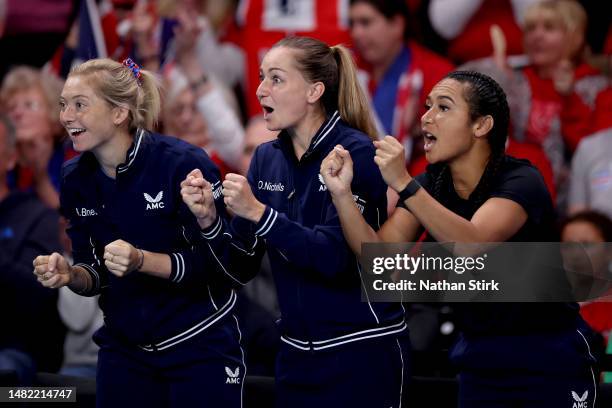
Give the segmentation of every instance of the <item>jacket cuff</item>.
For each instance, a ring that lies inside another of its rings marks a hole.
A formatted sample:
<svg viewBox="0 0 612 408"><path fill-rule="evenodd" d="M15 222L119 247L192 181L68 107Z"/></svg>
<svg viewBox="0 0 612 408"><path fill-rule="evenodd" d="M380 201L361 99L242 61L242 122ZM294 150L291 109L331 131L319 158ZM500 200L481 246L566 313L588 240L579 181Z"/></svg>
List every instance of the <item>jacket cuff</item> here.
<svg viewBox="0 0 612 408"><path fill-rule="evenodd" d="M223 229L223 224L221 218L222 217L217 216L216 220L208 227L200 230L200 233L203 238L207 240L212 240L216 238L221 232Z"/></svg>
<svg viewBox="0 0 612 408"><path fill-rule="evenodd" d="M278 217L278 212L267 205L264 213L260 220L256 225L255 235L265 237L269 232L275 223Z"/></svg>
<svg viewBox="0 0 612 408"><path fill-rule="evenodd" d="M185 275L185 261L183 255L179 252L174 253L170 253L171 267L170 281L177 283L180 283L183 279Z"/></svg>
<svg viewBox="0 0 612 408"><path fill-rule="evenodd" d="M84 263L77 263L72 266L78 266L84 269L90 276L92 280L92 287L88 290L76 292L77 294L85 296L94 295L99 293L101 285L100 282L100 276L98 272L95 268L88 264Z"/></svg>

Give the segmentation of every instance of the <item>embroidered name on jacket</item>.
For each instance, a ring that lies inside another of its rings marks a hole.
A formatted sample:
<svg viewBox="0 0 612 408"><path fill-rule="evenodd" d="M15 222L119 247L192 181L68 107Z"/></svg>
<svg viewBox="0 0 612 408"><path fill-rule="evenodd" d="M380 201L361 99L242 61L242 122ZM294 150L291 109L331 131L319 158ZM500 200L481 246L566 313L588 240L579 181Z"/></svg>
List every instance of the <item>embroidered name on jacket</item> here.
<svg viewBox="0 0 612 408"><path fill-rule="evenodd" d="M77 215L81 217L96 216L98 215L95 209L79 208L75 208Z"/></svg>
<svg viewBox="0 0 612 408"><path fill-rule="evenodd" d="M264 190L274 192L283 192L285 188L283 184L279 182L275 183L260 180L259 182L258 180L258 189L260 190Z"/></svg>
<svg viewBox="0 0 612 408"><path fill-rule="evenodd" d="M164 202L162 201L163 197L163 191L160 191L154 198L150 195L147 193L143 193L147 204L146 205L146 210L160 209L164 208Z"/></svg>

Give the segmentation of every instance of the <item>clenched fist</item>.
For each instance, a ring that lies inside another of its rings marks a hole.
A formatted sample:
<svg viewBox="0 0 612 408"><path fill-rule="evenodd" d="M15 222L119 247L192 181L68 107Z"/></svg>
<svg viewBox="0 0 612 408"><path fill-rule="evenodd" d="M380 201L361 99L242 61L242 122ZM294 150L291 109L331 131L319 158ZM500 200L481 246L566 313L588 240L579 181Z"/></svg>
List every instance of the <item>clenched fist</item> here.
<svg viewBox="0 0 612 408"><path fill-rule="evenodd" d="M116 240L105 246L103 258L104 258L106 267L110 272L119 277L125 276L139 267L143 261L144 253L126 241L120 240Z"/></svg>
<svg viewBox="0 0 612 408"><path fill-rule="evenodd" d="M180 183L181 189L181 195L184 202L197 219L200 228L204 229L209 227L215 220L217 215L211 185L203 176L202 172L198 169L195 169L189 173L184 181Z"/></svg>
<svg viewBox="0 0 612 408"><path fill-rule="evenodd" d="M228 173L223 183L223 189L224 201L228 208L235 214L251 221L255 223L259 222L265 211L265 205L260 202L256 199L246 178L240 174Z"/></svg>
<svg viewBox="0 0 612 408"><path fill-rule="evenodd" d="M64 257L58 253L55 252L50 255L42 255L35 258L33 262L34 270L34 274L37 276L37 280L45 287L52 288L58 288L69 284L73 278L73 274L72 267Z"/></svg>

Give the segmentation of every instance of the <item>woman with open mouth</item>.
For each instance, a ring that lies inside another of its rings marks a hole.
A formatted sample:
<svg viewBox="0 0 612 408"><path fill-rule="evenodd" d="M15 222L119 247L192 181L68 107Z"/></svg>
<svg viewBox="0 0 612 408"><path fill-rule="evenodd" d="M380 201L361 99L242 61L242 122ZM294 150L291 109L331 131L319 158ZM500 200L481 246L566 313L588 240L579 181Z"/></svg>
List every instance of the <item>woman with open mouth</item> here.
<svg viewBox="0 0 612 408"><path fill-rule="evenodd" d="M350 151L358 164L352 186L354 203L359 206L368 225L377 228L386 218L386 187L372 158L374 149L371 138L375 133L366 99L356 79L355 68L350 53L342 46L329 46L315 39L304 37L290 37L279 42L265 55L260 68L261 81L257 93L268 129L281 131L277 139L259 146L253 156L247 178L236 174L228 174L223 184L224 201L236 216L230 226L219 226L210 245L227 248L232 253L233 269L257 270L263 250L267 249L277 287L281 316L280 322L281 344L276 367L277 407L399 407L409 374L409 345L403 307L398 303L377 303L361 300L361 271L342 234L340 222L323 178L319 172L322 160L339 143ZM213 203L201 188L205 183L202 178L187 180L190 184L184 186L184 198L198 217L207 214Z"/></svg>
<svg viewBox="0 0 612 408"><path fill-rule="evenodd" d="M390 136L375 143L377 149L374 158L387 184L399 194L400 202L388 221L377 231L369 227L351 198L350 174L353 168L350 152L339 145L323 161L321 172L337 209L345 236L354 252L359 255L363 242L415 242L425 230L426 241L476 244L511 241L528 242L550 242L553 226L553 204L541 175L529 162L505 156L504 147L508 132L509 110L504 92L494 80L483 74L471 71L457 71L451 73L431 90L426 100L427 111L421 119L426 157L430 164L425 173L413 178L406 169L402 144ZM459 369L460 407L553 406L570 406L577 401L593 406L596 395L596 384L592 366L595 362L588 341L590 331L578 314L576 303L522 303L456 304L455 308L462 331L449 355Z"/></svg>
<svg viewBox="0 0 612 408"><path fill-rule="evenodd" d="M96 406L101 407L132 406L168 407L225 406L238 408L242 403L242 389L246 372L237 319L232 315L237 296L232 288L247 277L225 273L226 256L214 253L201 236L200 225L216 220L197 220L181 201L180 183L195 167L220 191L220 172L202 149L177 139L152 132L160 107L160 94L155 76L128 59L123 64L109 59L93 59L75 67L66 80L60 99L60 121L68 132L75 150L82 154L64 164L60 198L62 214L69 220L68 234L72 240L74 264L58 253L38 256L34 261L34 272L43 286L53 288L65 286L84 296L100 295L100 306L104 314L104 324L93 336L99 347L96 383ZM218 193L219 217L225 217L223 204Z"/></svg>

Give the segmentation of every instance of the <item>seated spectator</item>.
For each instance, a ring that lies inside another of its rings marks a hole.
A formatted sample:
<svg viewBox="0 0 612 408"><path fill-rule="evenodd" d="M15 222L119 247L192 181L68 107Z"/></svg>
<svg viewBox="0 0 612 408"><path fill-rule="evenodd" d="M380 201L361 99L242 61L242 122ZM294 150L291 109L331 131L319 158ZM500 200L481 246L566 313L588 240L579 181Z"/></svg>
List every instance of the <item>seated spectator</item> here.
<svg viewBox="0 0 612 408"><path fill-rule="evenodd" d="M568 172L567 153L572 153L582 138L597 131L612 125L612 117L609 110L612 93L609 80L583 61L587 15L579 3L568 0L554 1L541 1L529 7L525 13L524 43L529 62L527 66L513 69L500 63L500 59L487 59L466 64L463 68L476 70L490 74L497 79L507 92L511 111L512 137L519 141L537 144L543 148L553 168L561 210L567 199L567 178Z"/></svg>
<svg viewBox="0 0 612 408"><path fill-rule="evenodd" d="M64 161L76 154L64 141L65 133L59 122L59 99L63 83L58 78L34 68L22 66L12 69L4 79L0 91L1 105L14 123L17 130L17 143L18 161L9 181L12 188L34 191L41 201L51 208L59 208L59 189L61 168Z"/></svg>
<svg viewBox="0 0 612 408"><path fill-rule="evenodd" d="M15 141L16 137L15 127L5 115L0 115L0 319L3 328L0 332L0 370L11 370L16 371L20 385L31 385L34 374L38 371L56 372L59 368L62 360L62 351L65 329L59 318L57 307L57 293L40 285L33 273L32 260L41 251L60 251L58 216L56 212L46 207L31 193L9 192L6 176L16 163Z"/></svg>
<svg viewBox="0 0 612 408"><path fill-rule="evenodd" d="M153 70L180 57L175 35L177 29L195 30L194 47L194 57L200 67L226 87L232 90L243 82L244 74L244 54L236 45L220 41L213 25L207 15L207 2L203 0L192 1L182 0L177 1L159 0L153 5L146 2L137 2L134 8L134 17L132 23L132 35L135 46L135 55L136 59L143 62L147 68Z"/></svg>
<svg viewBox="0 0 612 408"><path fill-rule="evenodd" d="M377 119L380 136L391 134L406 145L407 160L411 155L413 138L418 136L419 142L414 146L422 149L419 117L424 113L424 101L432 86L454 68L450 63L410 39L409 12L405 0L351 0L349 12L350 20L350 32L360 68L359 75L364 89L368 90Z"/></svg>
<svg viewBox="0 0 612 408"><path fill-rule="evenodd" d="M576 213L565 220L561 226L561 238L562 242L586 244L603 244L608 251L599 261L595 258L599 255L591 253L599 247L591 248L589 253L595 273L611 273L612 261L609 256L610 246L612 239L612 220L604 214L589 210ZM582 303L580 312L582 316L593 329L603 337L603 341L608 343L608 351L612 353L612 343L609 338L612 333L612 302L608 301ZM609 277L599 282L611 282ZM609 381L612 382L612 373L608 373Z"/></svg>
<svg viewBox="0 0 612 408"><path fill-rule="evenodd" d="M589 209L601 212L612 218L612 127L584 138L579 144L572 161L570 180L569 209L570 214Z"/></svg>
<svg viewBox="0 0 612 408"><path fill-rule="evenodd" d="M244 130L239 120L236 105L231 93L219 82L205 72L197 60L196 49L198 30L190 16L181 15L184 20L175 36L176 52L176 64L166 69L166 92L163 111L164 133L183 139L190 143L204 148L220 167L223 173L230 169L239 169L244 135Z"/></svg>

